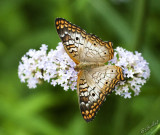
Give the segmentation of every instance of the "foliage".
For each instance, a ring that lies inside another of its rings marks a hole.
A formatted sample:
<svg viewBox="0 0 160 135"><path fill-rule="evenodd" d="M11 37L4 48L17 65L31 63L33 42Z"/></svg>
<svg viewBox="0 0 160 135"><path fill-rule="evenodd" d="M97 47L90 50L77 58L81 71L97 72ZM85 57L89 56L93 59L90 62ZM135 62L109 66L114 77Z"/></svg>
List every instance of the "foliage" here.
<svg viewBox="0 0 160 135"><path fill-rule="evenodd" d="M130 135L141 134L141 129L145 128L154 121L160 121L160 109L159 105L160 101L159 91L160 77L160 64L159 60L160 56L159 50L160 38L160 18L160 1L158 0L150 1L152 0L98 0L100 1L94 0L44 0L35 1L27 0L9 0L7 1L0 1L0 59L1 63L0 70L1 77L0 78L0 105L0 134L5 135L51 135L72 134L81 135L90 134L92 135L102 133L100 134L117 135ZM112 95L108 96L106 101L101 108L94 121L89 123L86 123L81 116L78 104L77 93L70 90L71 91L66 92L59 86L54 87L47 84L40 85L35 89L31 90L24 84L20 83L18 76L17 70L21 57L31 48L38 49L42 43L49 45L49 49L55 49L59 41L60 41L55 29L54 23L55 17L62 17L84 28L87 32L91 32L99 36L104 40L108 40L114 42L114 48L121 46L130 51L140 51L149 64L151 71L151 76L148 82L142 87L140 95L129 99L124 99L118 96ZM158 133L159 125L151 128L148 132L152 134Z"/></svg>

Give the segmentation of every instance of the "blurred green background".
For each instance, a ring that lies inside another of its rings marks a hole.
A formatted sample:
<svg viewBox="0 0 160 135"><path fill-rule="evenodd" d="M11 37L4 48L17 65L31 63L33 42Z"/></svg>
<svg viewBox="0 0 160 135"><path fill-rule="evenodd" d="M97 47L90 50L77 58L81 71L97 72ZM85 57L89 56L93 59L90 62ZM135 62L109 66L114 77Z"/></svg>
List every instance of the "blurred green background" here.
<svg viewBox="0 0 160 135"><path fill-rule="evenodd" d="M153 122L160 121L160 55L159 51L160 47L160 0L41 0L37 1L29 0L1 0L0 3L0 135L73 135L95 135L99 134L116 135L134 135L141 134L142 129L152 125ZM151 74L149 81L142 87L140 95L129 99L125 99L114 94L108 96L106 101L101 108L94 121L87 123L84 121L80 113L76 91L65 91L59 86L54 87L47 83L40 85L35 89L29 89L26 85L21 83L17 73L18 71L18 65L22 56L31 48L38 49L42 43L49 45L49 49L55 48L60 40L56 32L54 21L56 17L62 17L81 27L87 31L96 34L104 40L111 41L114 43L114 48L121 46L130 51L137 51L141 52L143 56L150 64ZM153 131L158 128L155 126L148 131Z"/></svg>

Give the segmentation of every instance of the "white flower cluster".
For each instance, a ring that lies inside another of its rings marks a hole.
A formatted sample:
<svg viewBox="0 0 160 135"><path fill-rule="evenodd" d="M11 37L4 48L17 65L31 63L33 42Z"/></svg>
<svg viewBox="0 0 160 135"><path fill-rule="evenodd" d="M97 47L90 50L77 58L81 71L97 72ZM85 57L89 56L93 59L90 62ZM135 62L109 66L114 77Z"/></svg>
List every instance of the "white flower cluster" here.
<svg viewBox="0 0 160 135"><path fill-rule="evenodd" d="M132 52L126 50L120 47L115 48L114 57L113 59L109 61L109 64L113 64L122 68L123 70L125 81L123 81L119 82L117 86L115 88L116 95L120 95L124 97L125 98L131 98L131 91L134 92L134 96L139 95L140 91L140 89L144 84L149 77L150 75L150 70L148 65L150 65L144 59L141 55L141 53L138 53L136 50L135 54Z"/></svg>
<svg viewBox="0 0 160 135"><path fill-rule="evenodd" d="M29 88L36 88L37 84L40 84L43 80L48 82L52 84L54 86L57 84L62 85L60 86L64 87L64 90L68 90L69 88L73 90L76 89L77 73L74 69L75 65L75 64L70 58L65 51L62 42L61 44L60 42L55 51L51 49L47 54L47 48L48 46L44 44L39 48L41 49L37 51L33 49L30 49L22 58L18 68L18 74L21 81L22 82L27 82Z"/></svg>
<svg viewBox="0 0 160 135"><path fill-rule="evenodd" d="M47 54L47 45L43 44L41 48L37 51L33 49L30 49L22 58L18 68L18 74L21 81L22 82L27 82L29 88L34 88L40 83L43 81L46 81L50 83L54 86L58 84L62 86L66 90L70 89L74 90L76 89L77 81L77 72L73 69L76 65L68 55L65 51L62 43L60 42L55 51L51 49ZM114 54L114 58L107 63L109 64L116 65L122 68L125 80L118 83L115 88L115 94L123 96L125 98L131 98L131 92L134 92L134 95L139 95L140 91L140 89L144 84L149 77L150 75L150 70L148 66L148 64L141 55L141 53L135 52L135 54L124 49L118 46L115 50Z"/></svg>

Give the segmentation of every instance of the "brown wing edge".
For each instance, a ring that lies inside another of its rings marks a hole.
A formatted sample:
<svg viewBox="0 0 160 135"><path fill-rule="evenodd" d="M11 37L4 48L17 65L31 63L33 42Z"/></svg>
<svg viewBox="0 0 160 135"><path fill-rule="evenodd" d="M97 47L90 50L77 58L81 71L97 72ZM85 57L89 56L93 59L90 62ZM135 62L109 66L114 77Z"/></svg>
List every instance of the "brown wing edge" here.
<svg viewBox="0 0 160 135"><path fill-rule="evenodd" d="M112 92L117 84L118 82L123 81L124 81L124 79L123 72L121 67L117 66L114 65L117 70L117 74L116 78L112 80L108 88L105 84L103 88L105 91L104 90L105 95L107 95L111 93L112 93Z"/></svg>
<svg viewBox="0 0 160 135"><path fill-rule="evenodd" d="M68 26L69 24L72 28L72 24L66 20L62 18L56 18L55 21L56 30L62 42L65 50L66 52L73 61L77 64L81 63L80 62L80 61L73 57L66 47L66 44L65 46L62 38L63 37L60 37L60 34L63 33L63 30L68 28ZM68 35L66 35L65 38L66 41L70 39L70 36Z"/></svg>
<svg viewBox="0 0 160 135"><path fill-rule="evenodd" d="M81 70L78 75L77 84L77 91L79 98L78 96L79 101L79 105L81 113L82 116L85 121L88 122L92 121L94 119L96 111L95 109L92 110L85 105L87 104L89 100L89 97L84 97L86 96L82 97L84 96L80 97L79 94L79 93L81 90L85 90L86 88L81 89L79 86L80 82L81 81L84 79L81 79L81 76L84 75L83 72L83 70ZM81 104L81 102L85 102L86 104ZM85 81L84 83L86 83Z"/></svg>

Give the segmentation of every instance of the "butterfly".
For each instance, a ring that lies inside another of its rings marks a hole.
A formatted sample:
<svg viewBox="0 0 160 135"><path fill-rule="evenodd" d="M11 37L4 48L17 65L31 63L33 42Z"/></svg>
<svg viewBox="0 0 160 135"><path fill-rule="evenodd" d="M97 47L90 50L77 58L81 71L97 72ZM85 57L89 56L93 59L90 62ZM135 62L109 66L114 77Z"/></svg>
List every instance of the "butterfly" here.
<svg viewBox="0 0 160 135"><path fill-rule="evenodd" d="M116 84L120 81L124 80L122 69L120 67L113 65L106 65L104 64L113 58L113 56L114 52L112 46L112 42L103 41L95 35L86 33L86 31L79 27L62 18L56 18L55 23L56 29L59 36L64 46L65 51L76 64L75 68L78 72L77 87L77 91L79 98L79 102L81 113L84 119L88 122L94 119L95 116L100 107L105 100L106 95L107 95L112 92Z"/></svg>

